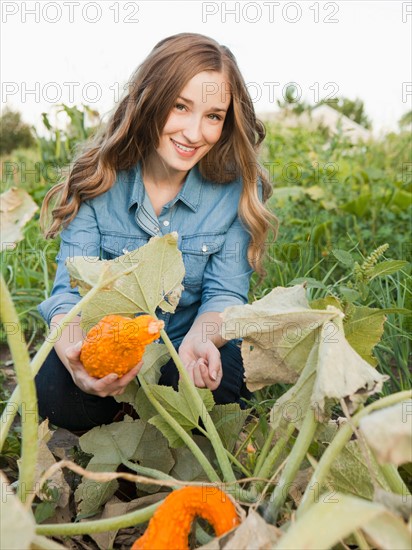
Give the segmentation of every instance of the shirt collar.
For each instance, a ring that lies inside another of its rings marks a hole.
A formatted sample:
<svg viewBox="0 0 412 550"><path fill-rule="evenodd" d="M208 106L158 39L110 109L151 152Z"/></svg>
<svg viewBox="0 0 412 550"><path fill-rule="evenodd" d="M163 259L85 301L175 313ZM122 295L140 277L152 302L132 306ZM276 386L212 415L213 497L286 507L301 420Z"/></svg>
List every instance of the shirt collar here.
<svg viewBox="0 0 412 550"><path fill-rule="evenodd" d="M195 165L188 173L182 188L172 202L171 205L180 200L188 206L192 211L197 212L199 208L203 179L200 173L197 165ZM138 207L143 204L145 190L142 178L141 163L139 163L129 171L130 182L132 186L128 207L129 209L136 203Z"/></svg>

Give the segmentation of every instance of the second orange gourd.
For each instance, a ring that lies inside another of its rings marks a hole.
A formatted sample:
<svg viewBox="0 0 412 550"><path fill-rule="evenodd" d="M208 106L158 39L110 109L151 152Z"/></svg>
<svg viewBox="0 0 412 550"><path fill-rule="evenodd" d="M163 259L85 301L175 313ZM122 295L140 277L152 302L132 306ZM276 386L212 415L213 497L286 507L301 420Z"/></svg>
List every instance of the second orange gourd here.
<svg viewBox="0 0 412 550"><path fill-rule="evenodd" d="M131 550L158 550L162 549L189 550L188 538L192 523L196 516L204 518L213 526L216 536L220 536L239 524L239 519L234 505L227 494L213 487L186 487L174 491L168 495L153 515L143 536L135 541Z"/></svg>

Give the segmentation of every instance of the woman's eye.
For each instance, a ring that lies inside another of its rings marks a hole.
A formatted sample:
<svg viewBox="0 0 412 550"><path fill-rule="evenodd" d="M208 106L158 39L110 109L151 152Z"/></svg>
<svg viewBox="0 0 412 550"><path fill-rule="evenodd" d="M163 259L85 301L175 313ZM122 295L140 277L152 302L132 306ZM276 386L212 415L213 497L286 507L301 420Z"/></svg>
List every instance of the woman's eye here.
<svg viewBox="0 0 412 550"><path fill-rule="evenodd" d="M219 121L223 119L218 115L214 114L210 114L209 117L213 120Z"/></svg>
<svg viewBox="0 0 412 550"><path fill-rule="evenodd" d="M175 108L179 110L184 110L186 108L185 105L181 104L177 103L179 104L175 104Z"/></svg>

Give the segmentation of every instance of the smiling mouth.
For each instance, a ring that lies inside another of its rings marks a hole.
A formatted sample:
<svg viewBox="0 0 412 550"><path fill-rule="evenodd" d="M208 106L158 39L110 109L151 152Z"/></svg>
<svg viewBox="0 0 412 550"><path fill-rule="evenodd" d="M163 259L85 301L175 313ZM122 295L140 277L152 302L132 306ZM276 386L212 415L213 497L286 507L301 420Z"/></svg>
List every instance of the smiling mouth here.
<svg viewBox="0 0 412 550"><path fill-rule="evenodd" d="M171 140L177 148L185 152L189 152L187 153L193 152L199 148L197 147L191 147L185 146L179 143L171 138Z"/></svg>

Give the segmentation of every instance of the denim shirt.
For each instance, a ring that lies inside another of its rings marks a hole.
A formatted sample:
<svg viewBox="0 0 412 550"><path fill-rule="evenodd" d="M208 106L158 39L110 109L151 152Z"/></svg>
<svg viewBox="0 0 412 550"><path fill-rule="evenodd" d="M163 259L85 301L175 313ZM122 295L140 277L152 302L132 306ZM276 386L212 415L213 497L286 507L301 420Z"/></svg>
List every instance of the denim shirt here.
<svg viewBox="0 0 412 550"><path fill-rule="evenodd" d="M190 170L179 193L163 207L158 218L143 184L140 163L128 170L118 172L115 184L106 192L94 198L83 202L76 216L61 233L60 249L56 259L57 271L51 296L38 306L38 310L49 326L54 315L68 312L80 299L77 287L71 288L65 262L66 258L77 256L94 256L103 259L112 259L145 245L152 236L163 235L174 231L178 233L178 247L182 253L185 269L184 290L174 314L164 313L158 307L156 315L165 322L165 329L172 340L183 337L188 332L197 316L207 312L221 312L228 306L247 304L250 278L253 273L246 256L251 236L238 216L238 207L242 186L241 178L230 183L218 184L202 178L197 166ZM258 191L262 201L262 188L259 180Z"/></svg>

